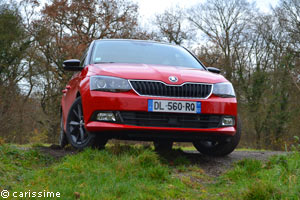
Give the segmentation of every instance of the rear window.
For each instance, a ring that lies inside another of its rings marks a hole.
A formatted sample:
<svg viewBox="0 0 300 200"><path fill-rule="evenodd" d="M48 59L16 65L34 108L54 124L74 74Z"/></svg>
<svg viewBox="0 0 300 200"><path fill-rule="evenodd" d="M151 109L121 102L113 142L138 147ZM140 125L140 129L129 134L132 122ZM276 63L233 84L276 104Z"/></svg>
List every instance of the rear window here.
<svg viewBox="0 0 300 200"><path fill-rule="evenodd" d="M170 66L174 66L192 68L204 69L202 65L186 50L180 46L176 46L164 44L139 41L125 41L115 40L109 41L102 40L94 42L95 44L92 56L92 63L125 63L146 64L150 64Z"/></svg>

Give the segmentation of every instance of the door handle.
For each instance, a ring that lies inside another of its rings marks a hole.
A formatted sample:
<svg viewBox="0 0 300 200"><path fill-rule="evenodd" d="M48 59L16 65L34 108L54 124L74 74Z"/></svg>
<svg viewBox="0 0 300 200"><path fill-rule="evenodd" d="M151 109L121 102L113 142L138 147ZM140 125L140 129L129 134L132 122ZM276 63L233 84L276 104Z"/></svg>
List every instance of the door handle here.
<svg viewBox="0 0 300 200"><path fill-rule="evenodd" d="M68 93L66 92L69 90L65 89L61 91L64 93Z"/></svg>
<svg viewBox="0 0 300 200"><path fill-rule="evenodd" d="M70 85L69 85L68 85L65 87L67 90L72 88L71 87Z"/></svg>

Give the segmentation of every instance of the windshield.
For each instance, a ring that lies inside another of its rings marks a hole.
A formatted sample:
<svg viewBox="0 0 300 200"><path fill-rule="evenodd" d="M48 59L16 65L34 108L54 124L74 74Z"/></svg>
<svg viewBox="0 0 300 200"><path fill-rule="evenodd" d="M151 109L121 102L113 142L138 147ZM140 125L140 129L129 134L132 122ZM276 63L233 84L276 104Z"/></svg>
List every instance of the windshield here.
<svg viewBox="0 0 300 200"><path fill-rule="evenodd" d="M202 65L186 50L180 46L176 46L164 44L139 41L131 41L113 40L109 41L102 40L94 42L95 44L92 56L92 63L124 63L147 64L163 65L170 66L174 66L192 68L204 69Z"/></svg>

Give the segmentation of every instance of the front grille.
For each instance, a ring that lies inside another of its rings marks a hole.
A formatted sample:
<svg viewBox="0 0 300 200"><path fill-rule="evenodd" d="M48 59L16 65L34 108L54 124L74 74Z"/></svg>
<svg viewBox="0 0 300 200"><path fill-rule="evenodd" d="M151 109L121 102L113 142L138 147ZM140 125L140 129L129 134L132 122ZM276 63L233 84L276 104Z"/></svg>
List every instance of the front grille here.
<svg viewBox="0 0 300 200"><path fill-rule="evenodd" d="M168 85L162 82L154 81L147 81L131 80L130 82L133 88L139 95L152 96L170 97L189 98L206 98L211 94L212 86L211 84L193 83L186 83L182 85Z"/></svg>
<svg viewBox="0 0 300 200"><path fill-rule="evenodd" d="M119 112L122 123L129 125L141 126L152 127L165 127L188 128L215 128L219 127L220 121L222 117L221 115L198 114L175 113L170 113L148 112L133 112L121 111Z"/></svg>

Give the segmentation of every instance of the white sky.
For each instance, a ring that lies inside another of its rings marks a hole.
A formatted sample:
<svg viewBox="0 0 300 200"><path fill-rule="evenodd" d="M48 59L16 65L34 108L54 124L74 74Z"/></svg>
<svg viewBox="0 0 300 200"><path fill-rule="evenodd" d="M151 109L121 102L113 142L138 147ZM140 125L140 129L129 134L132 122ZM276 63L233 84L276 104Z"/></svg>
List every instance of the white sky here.
<svg viewBox="0 0 300 200"><path fill-rule="evenodd" d="M142 20L148 20L153 16L156 14L161 13L167 8L172 7L177 5L181 7L186 8L190 7L196 4L205 2L205 0L133 0L133 1L138 3L139 5L139 11L142 18ZM256 2L257 7L262 11L266 12L270 11L270 6L275 7L277 4L279 0L247 0L250 2Z"/></svg>

